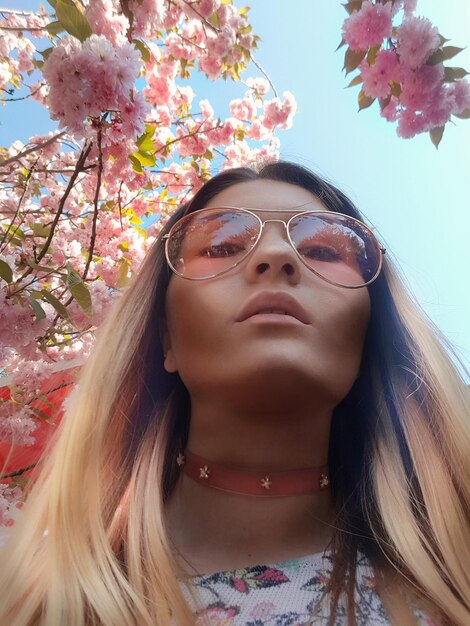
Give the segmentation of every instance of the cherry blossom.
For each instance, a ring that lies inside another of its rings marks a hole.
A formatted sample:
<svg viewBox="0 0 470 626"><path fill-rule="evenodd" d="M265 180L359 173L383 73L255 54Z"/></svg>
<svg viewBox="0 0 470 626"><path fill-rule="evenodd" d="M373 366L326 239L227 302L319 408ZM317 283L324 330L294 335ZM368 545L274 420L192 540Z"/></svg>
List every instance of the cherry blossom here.
<svg viewBox="0 0 470 626"><path fill-rule="evenodd" d="M358 68L359 72L352 80L349 86L361 84L361 90L358 97L359 109L370 107L375 99L379 100L381 116L389 122L397 122L397 133L399 137L410 138L422 132L430 132L432 141L437 147L442 137L444 127L453 115L468 118L470 85L465 78L467 72L462 68L446 67L443 63L457 54L460 49L452 46L445 47L446 41L428 19L414 15L417 5L416 0L394 0L384 3L379 0L367 0L361 4L344 5L350 14L343 24L343 40L341 45L348 44L344 65L346 73Z"/></svg>
<svg viewBox="0 0 470 626"><path fill-rule="evenodd" d="M363 88L366 95L372 98L384 98L390 94L390 81L397 80L400 66L398 57L395 52L388 50L381 50L377 55L375 62L370 66L366 59L360 66L361 75L363 79Z"/></svg>
<svg viewBox="0 0 470 626"><path fill-rule="evenodd" d="M411 16L404 20L397 30L397 38L398 44L397 49L401 62L405 64L412 69L420 67L439 46L440 42L439 34L437 28L432 26L431 22L425 18L420 18Z"/></svg>
<svg viewBox="0 0 470 626"><path fill-rule="evenodd" d="M343 38L354 50L366 50L370 47L382 43L383 39L391 36L392 30L392 2L373 4L370 0L366 0L358 11L354 11L350 17L346 19L343 25Z"/></svg>

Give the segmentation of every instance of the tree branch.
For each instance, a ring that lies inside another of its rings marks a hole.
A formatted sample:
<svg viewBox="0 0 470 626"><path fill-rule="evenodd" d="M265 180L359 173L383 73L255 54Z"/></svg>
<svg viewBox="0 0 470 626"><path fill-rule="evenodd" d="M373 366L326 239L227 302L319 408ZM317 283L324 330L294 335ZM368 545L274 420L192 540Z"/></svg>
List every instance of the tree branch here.
<svg viewBox="0 0 470 626"><path fill-rule="evenodd" d="M39 461L36 462L29 465L14 471L0 475L0 480L2 480L6 478L9 478L21 475L27 471L31 469L32 469L38 465Z"/></svg>
<svg viewBox="0 0 470 626"><path fill-rule="evenodd" d="M258 63L255 59L252 53L250 51L250 58L251 60L254 64L265 77L266 79L269 83L272 89L275 96L275 97L279 97L276 89L272 80L265 70Z"/></svg>
<svg viewBox="0 0 470 626"><path fill-rule="evenodd" d="M0 161L0 168L18 160L27 155L42 148L46 147L52 143L53 143L58 139L67 133L64 131L55 135L44 142L35 145L27 149L15 156L4 160Z"/></svg>
<svg viewBox="0 0 470 626"><path fill-rule="evenodd" d="M96 236L96 227L99 209L98 205L103 169L102 137L102 128L99 124L97 132L97 142L99 155L98 160L98 164L97 181L94 198L94 208L89 252L82 278L85 280L92 260Z"/></svg>
<svg viewBox="0 0 470 626"><path fill-rule="evenodd" d="M0 101L5 102L9 102L25 100L35 95L41 88L46 83L42 83L42 84L29 94L25 96L16 98L0 98Z"/></svg>
<svg viewBox="0 0 470 626"><path fill-rule="evenodd" d="M38 263L40 262L47 252L54 235L55 229L62 213L67 199L74 185L77 178L83 167L92 147L92 143L84 146L79 157L74 171L70 178L68 185L59 203L58 209L54 219L47 239L38 256ZM16 282L20 282L34 270L30 266Z"/></svg>
<svg viewBox="0 0 470 626"><path fill-rule="evenodd" d="M2 239L1 245L3 245L3 247L0 251L3 251L9 243L7 240L8 235L17 217L21 207L21 205L26 194L29 183L31 178L34 171L35 166L39 160L38 158L35 163L29 170L27 175L22 193L19 200L17 208L13 217ZM10 242L11 240L14 235L10 238Z"/></svg>
<svg viewBox="0 0 470 626"><path fill-rule="evenodd" d="M0 13L5 14L16 15L42 17L44 16L47 17L51 16L52 14L47 13L40 14L30 11L26 11L10 9L0 8Z"/></svg>

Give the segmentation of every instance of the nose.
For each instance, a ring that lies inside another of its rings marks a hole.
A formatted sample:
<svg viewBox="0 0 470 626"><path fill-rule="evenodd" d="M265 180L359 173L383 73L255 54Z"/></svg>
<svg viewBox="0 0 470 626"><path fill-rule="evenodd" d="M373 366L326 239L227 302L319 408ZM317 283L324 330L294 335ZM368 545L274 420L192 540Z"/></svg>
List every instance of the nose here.
<svg viewBox="0 0 470 626"><path fill-rule="evenodd" d="M295 283L299 280L301 272L300 261L288 238L286 223L282 220L273 220L264 220L260 238L252 253L249 257L246 269L247 273L251 279L256 279L259 275L265 274L276 278L279 274L288 276L291 282ZM268 224L276 221L276 225Z"/></svg>

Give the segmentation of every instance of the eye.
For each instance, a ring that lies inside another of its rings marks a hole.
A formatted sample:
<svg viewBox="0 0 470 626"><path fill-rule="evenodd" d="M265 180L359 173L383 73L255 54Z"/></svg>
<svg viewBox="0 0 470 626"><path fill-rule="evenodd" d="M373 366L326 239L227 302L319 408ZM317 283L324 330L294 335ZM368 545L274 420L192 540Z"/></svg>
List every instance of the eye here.
<svg viewBox="0 0 470 626"><path fill-rule="evenodd" d="M244 251L243 247L233 244L222 244L218 245L214 245L206 248L201 252L201 256L208 257L223 257L232 256L239 253Z"/></svg>
<svg viewBox="0 0 470 626"><path fill-rule="evenodd" d="M327 247L323 246L314 246L307 248L303 248L299 250L303 256L306 256L311 259L328 262L334 261L341 260L341 255L337 251L332 248Z"/></svg>

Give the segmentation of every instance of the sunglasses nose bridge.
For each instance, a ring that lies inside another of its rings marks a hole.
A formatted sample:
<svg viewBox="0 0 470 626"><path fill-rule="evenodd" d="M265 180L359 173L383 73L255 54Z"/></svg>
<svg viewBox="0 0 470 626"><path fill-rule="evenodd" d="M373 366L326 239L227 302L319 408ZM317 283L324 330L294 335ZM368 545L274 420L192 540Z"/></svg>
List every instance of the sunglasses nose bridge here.
<svg viewBox="0 0 470 626"><path fill-rule="evenodd" d="M288 226L286 221L285 220L277 219L268 219L266 220L262 220L261 225L261 233L259 239L261 239L261 235L263 234L265 226L267 223L274 222L282 223L284 226L284 230L286 234L287 238L287 240L289 240L288 235Z"/></svg>
<svg viewBox="0 0 470 626"><path fill-rule="evenodd" d="M289 234L288 223L286 220L278 219L267 219L261 221L261 231L257 243L258 244L260 243L264 232L264 228L267 223L272 222L277 222L283 224L284 228L285 236L283 237L284 241L288 243L292 248L293 246Z"/></svg>

